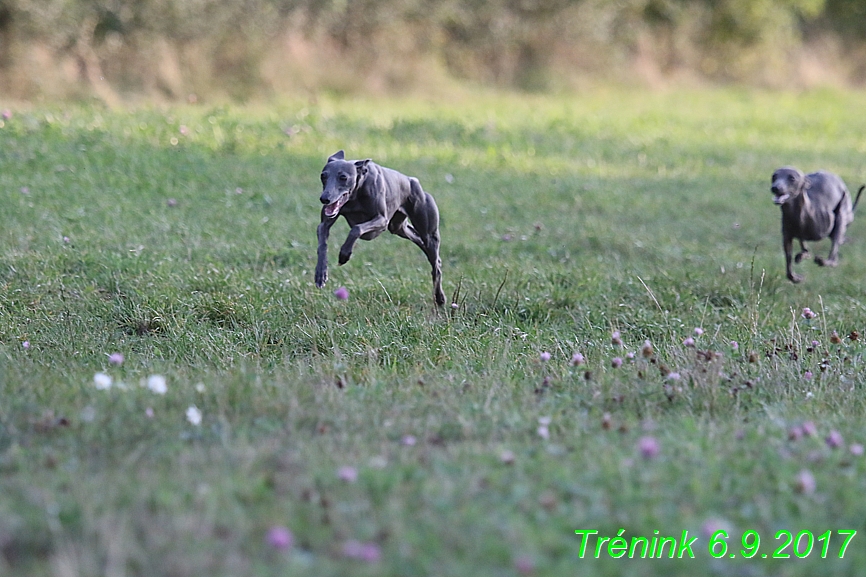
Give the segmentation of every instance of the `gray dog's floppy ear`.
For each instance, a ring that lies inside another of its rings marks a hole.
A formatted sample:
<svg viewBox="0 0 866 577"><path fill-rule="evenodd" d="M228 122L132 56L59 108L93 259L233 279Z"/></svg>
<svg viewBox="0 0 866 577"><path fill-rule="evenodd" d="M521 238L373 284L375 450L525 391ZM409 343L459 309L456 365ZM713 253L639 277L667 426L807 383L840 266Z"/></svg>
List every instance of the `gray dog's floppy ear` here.
<svg viewBox="0 0 866 577"><path fill-rule="evenodd" d="M372 159L366 159L364 160L360 160L355 162L356 170L359 176L365 175L368 172L367 165Z"/></svg>
<svg viewBox="0 0 866 577"><path fill-rule="evenodd" d="M803 189L808 191L811 187L812 182L810 178L809 177L804 175L803 178Z"/></svg>
<svg viewBox="0 0 866 577"><path fill-rule="evenodd" d="M344 158L344 152L343 150L339 150L339 151L335 153L328 158L328 162L330 162L334 160L343 160Z"/></svg>

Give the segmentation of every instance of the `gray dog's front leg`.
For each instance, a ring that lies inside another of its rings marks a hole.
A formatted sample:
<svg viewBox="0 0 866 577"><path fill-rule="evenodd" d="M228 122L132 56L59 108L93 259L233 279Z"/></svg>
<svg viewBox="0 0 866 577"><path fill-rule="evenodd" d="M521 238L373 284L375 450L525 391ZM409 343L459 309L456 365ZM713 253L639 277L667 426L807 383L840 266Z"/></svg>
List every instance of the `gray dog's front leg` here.
<svg viewBox="0 0 866 577"><path fill-rule="evenodd" d="M318 245L317 256L317 264L315 274L315 284L319 288L323 287L327 281L328 276L327 271L327 243L329 236L329 231L336 219L330 219L328 220L323 220L317 228Z"/></svg>
<svg viewBox="0 0 866 577"><path fill-rule="evenodd" d="M802 281L803 277L794 273L792 267L793 238L783 234L783 248L785 256L786 266L786 276L791 282L798 283Z"/></svg>
<svg viewBox="0 0 866 577"><path fill-rule="evenodd" d="M372 239L385 230L387 226L387 221L384 216L379 216L369 221L356 225L351 228L346 240L340 250L338 262L340 266L344 264L350 259L355 242L360 238Z"/></svg>

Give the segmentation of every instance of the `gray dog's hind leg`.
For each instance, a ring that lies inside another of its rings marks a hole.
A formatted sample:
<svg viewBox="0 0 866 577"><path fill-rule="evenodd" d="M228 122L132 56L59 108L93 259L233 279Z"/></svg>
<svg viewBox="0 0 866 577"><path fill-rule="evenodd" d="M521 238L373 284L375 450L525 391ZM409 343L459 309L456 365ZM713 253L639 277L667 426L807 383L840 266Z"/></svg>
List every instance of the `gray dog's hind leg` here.
<svg viewBox="0 0 866 577"><path fill-rule="evenodd" d="M438 230L439 222L439 213L434 198L423 191L418 181L414 178L410 180L412 191L411 200L406 206L408 212L399 211L395 213L389 224L389 231L413 242L425 253L432 268L433 293L436 304L441 307L445 302L445 296L441 286L441 259L439 253L440 239ZM407 215L412 224L407 223Z"/></svg>
<svg viewBox="0 0 866 577"><path fill-rule="evenodd" d="M809 254L810 254L804 243L802 239L799 239L800 246L801 250L794 258L794 262L798 264L801 262L804 257L808 258Z"/></svg>
<svg viewBox="0 0 866 577"><path fill-rule="evenodd" d="M829 254L826 260L816 254L814 262L820 266L828 266L833 267L838 264L838 254L840 245L844 242L845 231L847 226L844 220L837 215L836 222L834 227L830 234L831 246Z"/></svg>
<svg viewBox="0 0 866 577"><path fill-rule="evenodd" d="M435 301L438 306L443 306L445 303L445 296L441 286L441 259L439 253L440 238L437 230L431 233L427 240L427 247L423 249L428 258L432 268L432 277L434 288L433 292Z"/></svg>

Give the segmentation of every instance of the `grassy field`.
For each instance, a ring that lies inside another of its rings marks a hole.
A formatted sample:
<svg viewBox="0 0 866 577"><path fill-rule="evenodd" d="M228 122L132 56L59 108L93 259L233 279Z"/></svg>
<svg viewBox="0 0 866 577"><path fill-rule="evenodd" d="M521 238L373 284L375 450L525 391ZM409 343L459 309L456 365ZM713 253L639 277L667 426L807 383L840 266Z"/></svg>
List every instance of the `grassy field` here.
<svg viewBox="0 0 866 577"><path fill-rule="evenodd" d="M255 108L168 107L117 112L77 106L14 107L0 130L0 575L9 576L561 575L702 575L773 576L854 575L866 564L865 372L866 224L856 218L835 270L802 263L803 284L785 281L778 208L771 203L770 173L783 164L837 171L855 191L866 178L864 93L773 94L730 90L648 94L617 91L574 97L475 95L453 103L325 99ZM440 207L444 289L457 306L434 311L428 264L415 245L390 235L359 244L350 263L338 268L335 256L348 228L342 222L332 229L330 282L322 291L313 286L320 167L339 148L418 177ZM684 558L614 558L592 538L582 559L578 529L609 537L697 536ZM728 531L728 548L718 560L707 549L714 529ZM840 560L845 530L858 530ZM340 286L348 287L348 301L334 297Z"/></svg>

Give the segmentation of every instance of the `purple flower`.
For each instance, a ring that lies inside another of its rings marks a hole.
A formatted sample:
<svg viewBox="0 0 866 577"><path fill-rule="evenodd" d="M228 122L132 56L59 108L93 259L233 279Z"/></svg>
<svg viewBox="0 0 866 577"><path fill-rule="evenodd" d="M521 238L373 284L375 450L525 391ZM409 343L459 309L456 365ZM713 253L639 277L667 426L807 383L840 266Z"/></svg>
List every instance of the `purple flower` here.
<svg viewBox="0 0 866 577"><path fill-rule="evenodd" d="M732 350L737 351L739 347L739 345L737 341L733 340L731 340L730 343Z"/></svg>
<svg viewBox="0 0 866 577"><path fill-rule="evenodd" d="M651 436L645 436L638 440L638 449L642 457L646 459L652 459L658 456L660 452L660 446L657 440Z"/></svg>
<svg viewBox="0 0 866 577"><path fill-rule="evenodd" d="M526 555L521 555L514 559L514 566L518 573L522 575L532 575L535 571L535 564L532 558Z"/></svg>
<svg viewBox="0 0 866 577"><path fill-rule="evenodd" d="M401 441L402 445L407 446L412 446L416 445L417 439L412 435L405 435L402 439Z"/></svg>
<svg viewBox="0 0 866 577"><path fill-rule="evenodd" d="M864 453L864 447L862 444L854 443L849 446L849 450L852 455L857 456L862 456Z"/></svg>
<svg viewBox="0 0 866 577"><path fill-rule="evenodd" d="M283 526L272 526L267 532L265 539L266 543L271 547L278 550L283 551L290 549L293 544L293 535L289 529Z"/></svg>
<svg viewBox="0 0 866 577"><path fill-rule="evenodd" d="M813 348L815 348L819 347L820 343L820 342L816 340L812 340L811 344Z"/></svg>
<svg viewBox="0 0 866 577"><path fill-rule="evenodd" d="M672 381L676 381L680 380L681 376L678 372L671 372L667 375L667 379Z"/></svg>
<svg viewBox="0 0 866 577"><path fill-rule="evenodd" d="M338 469L337 474L338 478L343 481L351 483L357 481L358 473L357 469L351 466L343 466Z"/></svg>
<svg viewBox="0 0 866 577"><path fill-rule="evenodd" d="M623 361L620 357L616 357L611 360L611 364L612 368L618 368L622 366L623 362Z"/></svg>
<svg viewBox="0 0 866 577"><path fill-rule="evenodd" d="M817 429L813 421L807 421L802 424L801 429L805 436L815 436L817 433Z"/></svg>
<svg viewBox="0 0 866 577"><path fill-rule="evenodd" d="M370 563L375 563L379 561L381 557L381 552L380 548L377 544L370 542L365 543L355 540L349 540L344 543L342 550L343 556L349 558L364 561Z"/></svg>
<svg viewBox="0 0 866 577"><path fill-rule="evenodd" d="M173 207L177 206L178 202L177 200L173 198L169 198L167 201L167 206L169 207Z"/></svg>
<svg viewBox="0 0 866 577"><path fill-rule="evenodd" d="M145 410L145 415L149 418L153 418L154 416L154 411L152 407L147 407Z"/></svg>
<svg viewBox="0 0 866 577"><path fill-rule="evenodd" d="M348 300L349 296L349 292L347 288L342 286L333 291L336 298L343 301Z"/></svg>
<svg viewBox="0 0 866 577"><path fill-rule="evenodd" d="M577 366L582 364L586 361L585 360L584 356L579 352L575 352L572 357L571 361L570 362L571 366Z"/></svg>
<svg viewBox="0 0 866 577"><path fill-rule="evenodd" d="M816 488L816 482L812 473L806 469L802 469L797 475L795 479L795 489L798 493L807 494L813 494Z"/></svg>
<svg viewBox="0 0 866 577"><path fill-rule="evenodd" d="M809 320L816 318L818 314L814 312L809 308L805 307L802 311L801 315L804 319Z"/></svg>
<svg viewBox="0 0 866 577"><path fill-rule="evenodd" d="M702 525L701 530L702 535L704 535L706 539L710 539L715 532L719 530L724 530L730 534L734 531L734 529L730 522L721 518L707 518Z"/></svg>
<svg viewBox="0 0 866 577"><path fill-rule="evenodd" d="M641 352L644 357L648 358L652 356L654 352L654 350L650 340L646 339L641 349Z"/></svg>
<svg viewBox="0 0 866 577"><path fill-rule="evenodd" d="M687 347L693 347L695 346L695 342L693 338L692 337L688 337L683 341L683 345Z"/></svg>
<svg viewBox="0 0 866 577"><path fill-rule="evenodd" d="M22 344L22 348L25 349L25 350L30 348L30 344L29 341L24 341Z"/></svg>
<svg viewBox="0 0 866 577"><path fill-rule="evenodd" d="M180 125L179 128L179 132L180 134L185 136L189 134L190 133L189 128L185 125Z"/></svg>
<svg viewBox="0 0 866 577"><path fill-rule="evenodd" d="M699 327L696 327L694 330L695 335L697 336L701 336L704 332L703 328Z"/></svg>
<svg viewBox="0 0 866 577"><path fill-rule="evenodd" d="M546 362L550 360L551 356L550 352L544 351L540 353L540 358L541 362Z"/></svg>
<svg viewBox="0 0 866 577"><path fill-rule="evenodd" d="M803 377L806 380L811 380L813 376L813 373L810 371L808 370L804 372Z"/></svg>
<svg viewBox="0 0 866 577"><path fill-rule="evenodd" d="M842 446L844 442L841 433L833 429L829 434L825 441L829 448L838 448Z"/></svg>
<svg viewBox="0 0 866 577"><path fill-rule="evenodd" d="M2 112L2 119L5 120L9 120L12 116L12 111L8 109L4 109Z"/></svg>
<svg viewBox="0 0 866 577"><path fill-rule="evenodd" d="M619 330L615 330L612 334L611 341L612 344L617 346L621 346L623 343L621 339L621 334Z"/></svg>
<svg viewBox="0 0 866 577"><path fill-rule="evenodd" d="M109 355L108 359L110 364L117 365L117 366L121 365L124 361L124 354L116 352Z"/></svg>
<svg viewBox="0 0 866 577"><path fill-rule="evenodd" d="M63 242L67 244L71 242L70 238L67 236L63 236L62 239Z"/></svg>

